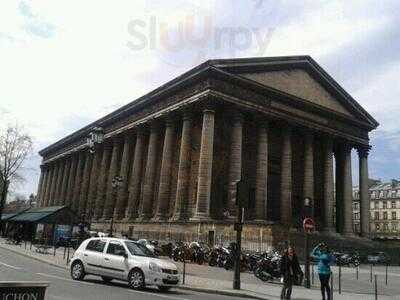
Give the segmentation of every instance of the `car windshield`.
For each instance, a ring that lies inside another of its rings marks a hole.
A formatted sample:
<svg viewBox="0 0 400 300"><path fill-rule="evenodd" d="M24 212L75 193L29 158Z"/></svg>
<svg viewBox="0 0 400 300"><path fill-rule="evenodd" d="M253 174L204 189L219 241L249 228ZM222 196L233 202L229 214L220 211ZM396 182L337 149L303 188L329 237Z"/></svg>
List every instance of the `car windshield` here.
<svg viewBox="0 0 400 300"><path fill-rule="evenodd" d="M129 251L132 255L148 257L156 257L153 253L152 251L151 251L145 246L136 242L125 242L126 245Z"/></svg>

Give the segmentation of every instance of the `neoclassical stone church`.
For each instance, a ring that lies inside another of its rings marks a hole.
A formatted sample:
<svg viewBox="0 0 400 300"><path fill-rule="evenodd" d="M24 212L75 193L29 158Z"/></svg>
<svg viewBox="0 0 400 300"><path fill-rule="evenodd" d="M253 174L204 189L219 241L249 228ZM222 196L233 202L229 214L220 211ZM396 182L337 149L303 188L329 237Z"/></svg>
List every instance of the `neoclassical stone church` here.
<svg viewBox="0 0 400 300"><path fill-rule="evenodd" d="M326 72L310 56L293 56L234 59L209 60L91 124L71 134L40 151L43 158L38 193L40 206L68 205L95 229L107 231L113 218L115 233L126 232L130 235L167 239L201 239L213 243L217 237L232 235L236 213L236 182L244 179L249 187L243 235L244 244L257 240L272 244L285 237L288 231L301 227L304 198L312 198L317 231L352 236L352 181L351 150L356 149L359 159L361 218L361 235L367 237L369 233L368 161L369 146L369 132L378 126L377 121L366 111ZM102 128L105 137L92 151L88 151L87 137L94 128ZM112 184L117 174L122 180L119 188Z"/></svg>

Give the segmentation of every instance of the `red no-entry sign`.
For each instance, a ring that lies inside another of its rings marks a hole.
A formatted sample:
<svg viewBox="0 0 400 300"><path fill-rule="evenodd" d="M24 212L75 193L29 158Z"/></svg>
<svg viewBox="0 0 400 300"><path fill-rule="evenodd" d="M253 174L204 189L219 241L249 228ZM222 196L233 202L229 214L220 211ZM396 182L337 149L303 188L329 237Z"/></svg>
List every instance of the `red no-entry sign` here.
<svg viewBox="0 0 400 300"><path fill-rule="evenodd" d="M305 232L310 232L314 231L315 227L315 221L311 218L305 218L303 222L303 228Z"/></svg>

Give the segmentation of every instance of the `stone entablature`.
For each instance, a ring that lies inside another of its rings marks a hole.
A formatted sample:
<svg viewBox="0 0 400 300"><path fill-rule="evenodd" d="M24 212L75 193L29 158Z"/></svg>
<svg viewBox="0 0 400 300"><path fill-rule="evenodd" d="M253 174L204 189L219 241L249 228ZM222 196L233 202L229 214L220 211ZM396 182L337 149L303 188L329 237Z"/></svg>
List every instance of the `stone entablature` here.
<svg viewBox="0 0 400 300"><path fill-rule="evenodd" d="M329 101L337 101L351 116L335 110L335 103L328 107L297 97L308 93L288 94L289 90L277 90L240 75L241 69L244 65L246 74L256 65L256 71L285 66L290 69L290 62L299 67L297 61L307 61L313 68L313 79L319 74L319 81L333 81L320 85L335 87L336 83L309 57L288 57L278 61L274 58L237 60L238 68L232 67L232 60L220 60L206 62L163 86L41 151L43 161L38 193L41 206L68 204L81 215L100 224L107 224L112 217L122 224L168 223L185 221L194 224L211 223L216 221L233 222L235 214L235 183L242 178L249 182L249 206L245 214L248 221L280 223L286 228L298 227L303 213L302 198L309 197L315 200L315 217L320 230L351 235L353 231L352 210L351 149L356 148L360 156L361 214L361 232L365 237L369 231L368 192L368 168L367 161L369 145L368 133L378 125L349 95L338 88L335 95L328 88ZM105 132L105 141L91 155L86 149L86 136L94 126L102 127ZM112 180L117 174L123 178L123 185L117 191L112 188ZM336 174L333 173L333 157L336 158Z"/></svg>

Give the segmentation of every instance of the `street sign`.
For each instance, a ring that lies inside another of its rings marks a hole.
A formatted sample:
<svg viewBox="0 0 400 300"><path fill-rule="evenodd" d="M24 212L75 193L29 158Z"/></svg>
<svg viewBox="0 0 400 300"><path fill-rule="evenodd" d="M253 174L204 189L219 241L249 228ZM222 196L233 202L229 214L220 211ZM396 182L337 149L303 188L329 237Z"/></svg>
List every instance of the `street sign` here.
<svg viewBox="0 0 400 300"><path fill-rule="evenodd" d="M5 281L0 283L0 299L8 299L13 300L11 299L43 300L46 298L45 295L46 289L50 284L47 282L17 282Z"/></svg>
<svg viewBox="0 0 400 300"><path fill-rule="evenodd" d="M315 227L315 221L311 218L305 218L303 222L303 228L305 232L310 232L314 231Z"/></svg>

